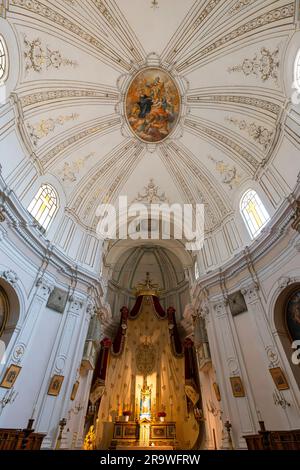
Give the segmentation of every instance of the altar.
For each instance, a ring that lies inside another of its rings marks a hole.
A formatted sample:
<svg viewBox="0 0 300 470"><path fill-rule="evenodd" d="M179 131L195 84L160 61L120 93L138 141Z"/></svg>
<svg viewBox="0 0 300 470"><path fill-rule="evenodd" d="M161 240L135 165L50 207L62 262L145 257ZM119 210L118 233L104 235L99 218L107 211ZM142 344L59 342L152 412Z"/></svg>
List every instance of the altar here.
<svg viewBox="0 0 300 470"><path fill-rule="evenodd" d="M199 400L199 395L192 374L195 368L189 343L182 343L179 336L174 308L163 309L159 301L158 287L151 281L147 272L146 281L137 287L136 302L131 311L126 307L122 307L119 325L115 332L114 339L107 350L105 343L99 358L98 376L104 385L101 396L95 427L96 434L95 449L148 449L157 448L167 450L182 448L188 449L193 447L199 435L199 426L194 410Z"/></svg>
<svg viewBox="0 0 300 470"><path fill-rule="evenodd" d="M133 422L118 421L114 424L113 439L110 448L112 450L142 450L154 448L161 450L172 450L176 449L176 422L154 422L150 423L142 422Z"/></svg>

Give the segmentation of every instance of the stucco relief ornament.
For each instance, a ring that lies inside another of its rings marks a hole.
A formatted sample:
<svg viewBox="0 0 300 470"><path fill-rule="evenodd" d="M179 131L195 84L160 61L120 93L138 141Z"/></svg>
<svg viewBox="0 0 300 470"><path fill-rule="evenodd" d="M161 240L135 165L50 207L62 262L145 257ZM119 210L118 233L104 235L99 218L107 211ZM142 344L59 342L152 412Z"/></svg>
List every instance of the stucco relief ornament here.
<svg viewBox="0 0 300 470"><path fill-rule="evenodd" d="M154 179L152 178L151 178L148 184L145 188L144 187L145 191L142 195L139 191L138 195L134 201L135 202L145 202L150 204L154 203L163 202L168 202L168 200L166 196L165 197L165 192L161 192L159 191L159 187L154 183Z"/></svg>
<svg viewBox="0 0 300 470"><path fill-rule="evenodd" d="M268 48L263 47L260 52L260 55L256 54L252 59L246 58L241 65L238 65L228 68L228 73L235 72L243 72L245 76L254 75L258 77L263 81L268 81L266 80L273 79L277 83L278 78L279 64L280 66L279 57L279 48L276 48L272 53Z"/></svg>
<svg viewBox="0 0 300 470"><path fill-rule="evenodd" d="M64 58L61 53L57 50L51 50L48 46L44 47L42 43L41 39L37 38L30 41L25 34L24 38L24 42L25 48L24 52L25 60L25 69L27 73L31 69L39 73L41 72L50 69L48 68L58 69L62 66L70 65L74 67L77 65L77 62Z"/></svg>
<svg viewBox="0 0 300 470"><path fill-rule="evenodd" d="M5 280L9 283L13 285L17 283L19 279L17 274L14 271L10 270L6 270L8 271L4 271L2 275Z"/></svg>

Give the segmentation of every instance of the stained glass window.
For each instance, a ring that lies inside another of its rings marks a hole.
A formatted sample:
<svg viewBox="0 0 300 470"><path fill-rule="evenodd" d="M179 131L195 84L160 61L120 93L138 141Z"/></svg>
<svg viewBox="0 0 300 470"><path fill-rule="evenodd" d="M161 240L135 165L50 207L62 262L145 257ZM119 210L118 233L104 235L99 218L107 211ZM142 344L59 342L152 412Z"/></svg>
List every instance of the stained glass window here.
<svg viewBox="0 0 300 470"><path fill-rule="evenodd" d="M2 83L6 80L8 73L8 54L6 45L3 37L0 34L0 84L2 81Z"/></svg>
<svg viewBox="0 0 300 470"><path fill-rule="evenodd" d="M270 217L267 211L258 195L255 191L250 189L244 195L241 200L240 204L240 208L241 214L243 218L247 228L252 238L254 238L259 235L264 226L270 221Z"/></svg>
<svg viewBox="0 0 300 470"><path fill-rule="evenodd" d="M28 208L28 210L31 214L44 229L47 230L55 214L58 209L58 200L57 195L55 191L51 185L47 184L43 184Z"/></svg>
<svg viewBox="0 0 300 470"><path fill-rule="evenodd" d="M300 48L299 50L295 61L294 76L295 85L300 91Z"/></svg>

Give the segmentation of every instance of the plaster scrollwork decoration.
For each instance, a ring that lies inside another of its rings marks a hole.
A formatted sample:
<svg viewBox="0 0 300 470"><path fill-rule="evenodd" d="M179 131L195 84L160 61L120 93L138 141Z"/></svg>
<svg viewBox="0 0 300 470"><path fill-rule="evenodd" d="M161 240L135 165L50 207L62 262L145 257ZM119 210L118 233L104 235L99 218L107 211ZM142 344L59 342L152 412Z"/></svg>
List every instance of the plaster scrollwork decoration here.
<svg viewBox="0 0 300 470"><path fill-rule="evenodd" d="M14 361L16 364L20 364L21 361L25 353L26 349L26 345L23 343L19 343L14 349L12 355L12 357Z"/></svg>
<svg viewBox="0 0 300 470"><path fill-rule="evenodd" d="M2 276L9 284L14 285L18 283L19 279L18 275L12 270L7 270L2 273Z"/></svg>
<svg viewBox="0 0 300 470"><path fill-rule="evenodd" d="M55 373L58 374L62 374L63 371L65 367L66 361L66 356L64 355L60 355L56 358L55 365Z"/></svg>
<svg viewBox="0 0 300 470"><path fill-rule="evenodd" d="M78 315L81 311L83 307L83 300L80 298L73 295L69 297L70 307L70 311L73 313Z"/></svg>
<svg viewBox="0 0 300 470"><path fill-rule="evenodd" d="M228 313L227 311L228 301L227 299L223 299L216 303L215 303L214 307L214 311L215 311L217 317L223 317L227 315Z"/></svg>
<svg viewBox="0 0 300 470"><path fill-rule="evenodd" d="M244 297L246 301L247 305L250 304L255 303L259 300L259 296L258 294L259 290L259 286L257 284L253 284L253 285L245 287L241 289L241 292Z"/></svg>
<svg viewBox="0 0 300 470"><path fill-rule="evenodd" d="M283 290L287 287L297 281L295 280L297 279L286 276L282 276L278 281L278 287L282 290Z"/></svg>
<svg viewBox="0 0 300 470"><path fill-rule="evenodd" d="M269 362L269 368L273 368L279 365L279 358L277 353L274 347L270 345L268 346L266 346L266 351Z"/></svg>
<svg viewBox="0 0 300 470"><path fill-rule="evenodd" d="M166 197L165 192L161 192L158 186L154 183L154 179L152 178L151 178L147 186L144 187L144 191L143 193L139 192L137 197L135 198L134 202L142 202L150 204L158 203L160 202L162 203L169 202L168 198Z"/></svg>
<svg viewBox="0 0 300 470"><path fill-rule="evenodd" d="M248 122L244 119L240 120L233 117L227 117L225 120L229 123L239 128L239 130L248 134L250 138L254 140L254 142L259 144L265 151L269 148L273 140L275 134L273 130L270 130L264 127L253 122Z"/></svg>
<svg viewBox="0 0 300 470"><path fill-rule="evenodd" d="M62 126L68 122L77 120L79 118L79 114L75 113L70 114L72 115L61 115L55 118L42 119L38 122L34 124L27 123L27 127L29 135L34 145L37 146L40 140L46 137L51 133L52 133L56 130L58 126Z"/></svg>
<svg viewBox="0 0 300 470"><path fill-rule="evenodd" d="M48 301L50 295L54 288L54 285L51 283L47 281L42 277L39 277L36 283L36 285L38 289L37 293L44 301Z"/></svg>
<svg viewBox="0 0 300 470"><path fill-rule="evenodd" d="M232 190L236 188L240 185L242 178L242 176L237 169L236 166L232 166L222 160L218 160L214 159L211 155L207 158L215 164L215 169L219 174L222 178L222 183L226 185L230 190Z"/></svg>
<svg viewBox="0 0 300 470"><path fill-rule="evenodd" d="M241 72L246 76L255 76L264 82L272 79L278 86L279 70L280 63L279 52L280 54L279 47L272 51L264 47L258 52L260 53L255 54L253 58L245 58L242 64L233 66L228 68L228 73Z"/></svg>
<svg viewBox="0 0 300 470"><path fill-rule="evenodd" d="M27 73L31 70L40 73L48 70L49 69L59 69L63 66L70 66L75 67L79 64L76 61L65 58L59 50L54 50L49 47L42 44L42 40L40 38L36 38L32 40L28 39L26 35L24 35L24 45L25 69Z"/></svg>
<svg viewBox="0 0 300 470"><path fill-rule="evenodd" d="M233 357L229 357L227 360L227 363L229 371L231 376L236 376L240 375L239 365L237 359Z"/></svg>

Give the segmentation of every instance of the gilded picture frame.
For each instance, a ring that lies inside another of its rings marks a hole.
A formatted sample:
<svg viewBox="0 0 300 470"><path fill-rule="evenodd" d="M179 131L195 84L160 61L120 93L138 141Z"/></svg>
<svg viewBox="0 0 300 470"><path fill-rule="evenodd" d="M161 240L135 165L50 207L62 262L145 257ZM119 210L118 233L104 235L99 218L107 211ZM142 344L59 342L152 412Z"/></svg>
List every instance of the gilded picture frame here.
<svg viewBox="0 0 300 470"><path fill-rule="evenodd" d="M231 386L232 388L233 396L238 398L243 397L245 397L245 392L244 387L241 378L242 377L236 376L232 377L230 377Z"/></svg>
<svg viewBox="0 0 300 470"><path fill-rule="evenodd" d="M76 381L73 386L70 399L72 401L74 401L76 397L79 386L79 381Z"/></svg>
<svg viewBox="0 0 300 470"><path fill-rule="evenodd" d="M215 381L213 384L213 386L214 390L217 401L220 402L221 400L221 396L219 386Z"/></svg>
<svg viewBox="0 0 300 470"><path fill-rule="evenodd" d="M0 387L8 389L11 389L13 386L22 368L19 366L12 364L7 369L3 378L1 382Z"/></svg>
<svg viewBox="0 0 300 470"><path fill-rule="evenodd" d="M278 390L286 390L290 388L284 373L280 367L277 367L269 369L269 371Z"/></svg>
<svg viewBox="0 0 300 470"><path fill-rule="evenodd" d="M58 396L60 392L64 378L64 376L58 375L54 375L51 380L48 390L48 395L53 396Z"/></svg>

